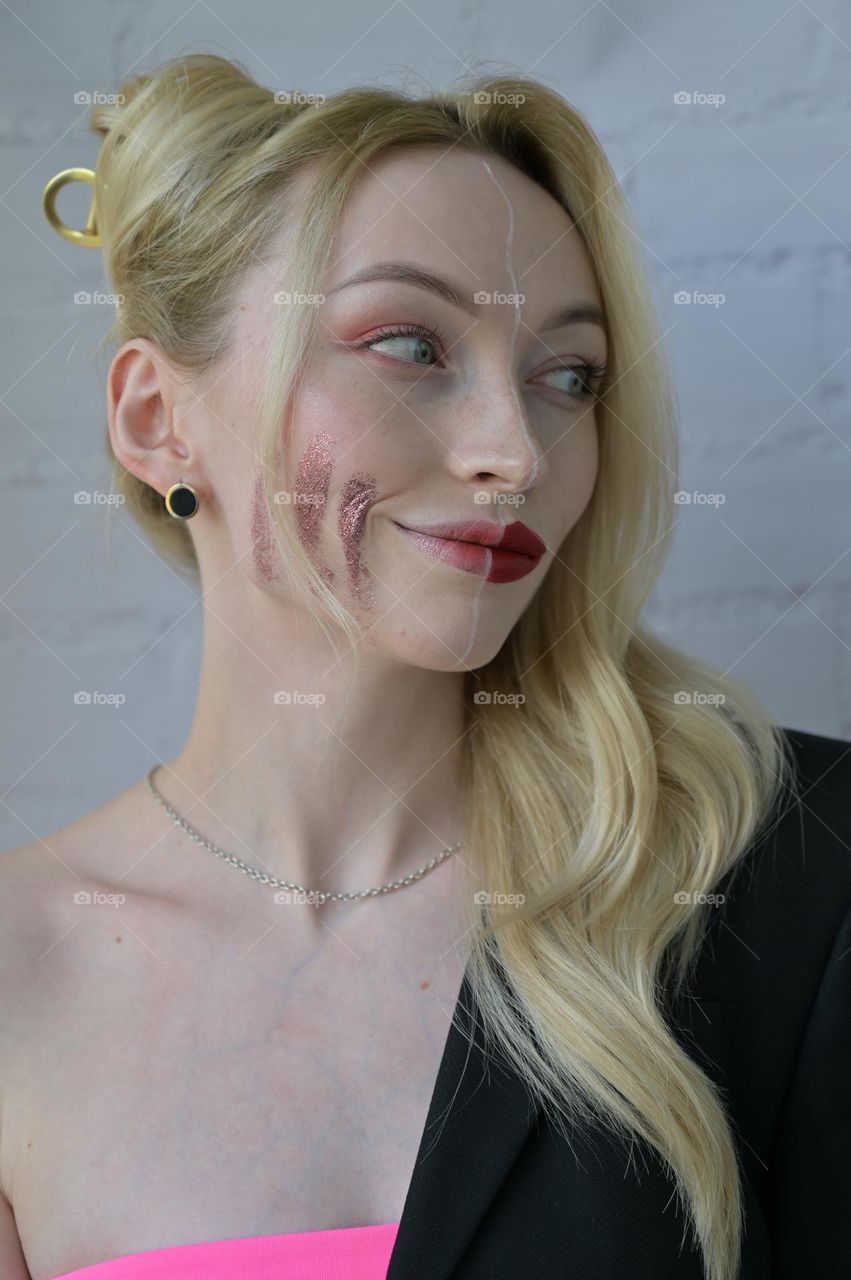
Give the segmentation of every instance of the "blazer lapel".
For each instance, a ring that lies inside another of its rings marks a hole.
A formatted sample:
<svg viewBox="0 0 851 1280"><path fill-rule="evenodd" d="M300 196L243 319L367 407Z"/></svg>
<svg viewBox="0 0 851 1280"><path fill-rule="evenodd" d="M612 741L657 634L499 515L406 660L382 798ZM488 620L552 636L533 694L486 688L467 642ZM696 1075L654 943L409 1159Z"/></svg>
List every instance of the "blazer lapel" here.
<svg viewBox="0 0 851 1280"><path fill-rule="evenodd" d="M466 969L443 1054L387 1273L387 1280L448 1280L536 1122L538 1111L529 1092L504 1060L487 1052Z"/></svg>
<svg viewBox="0 0 851 1280"><path fill-rule="evenodd" d="M385 1280L450 1280L532 1131L538 1131L541 1112L525 1086L504 1058L486 1050L482 1028L466 969L450 1026ZM738 1002L690 994L676 1012L666 1007L672 1032L691 1056L720 1083L727 1085L727 1072L738 1012ZM568 1202L582 1203L582 1173L575 1161L566 1159L559 1193ZM612 1169L622 1178L618 1163ZM576 1196L570 1192L575 1179Z"/></svg>

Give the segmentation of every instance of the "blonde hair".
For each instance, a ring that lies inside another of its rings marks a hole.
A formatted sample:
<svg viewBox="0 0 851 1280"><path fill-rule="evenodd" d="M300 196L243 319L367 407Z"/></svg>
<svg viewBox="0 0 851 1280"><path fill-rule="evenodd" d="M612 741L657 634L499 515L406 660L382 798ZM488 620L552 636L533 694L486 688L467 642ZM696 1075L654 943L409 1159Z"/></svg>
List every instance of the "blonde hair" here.
<svg viewBox="0 0 851 1280"><path fill-rule="evenodd" d="M295 93L289 103L255 82L239 64L210 54L177 57L121 86L122 102L94 108L91 127L104 135L95 173L98 222L111 287L124 298L106 341L145 336L190 377L218 368L228 355L236 298L248 269L266 264L285 219L295 234L285 289L320 295L346 198L371 161L391 146L458 145L508 160L558 200L580 229L597 275L609 331L608 370L596 405L600 466L593 496L498 655L465 678L469 732L465 740L470 803L465 856L471 869L469 977L489 1042L500 1048L555 1123L591 1120L652 1144L670 1173L699 1244L709 1280L733 1280L739 1268L743 1208L738 1157L721 1090L678 1044L665 1021L662 996L683 989L712 914L704 899L739 864L795 766L781 732L746 687L656 639L638 620L668 554L678 459L672 384L632 239L630 215L601 146L583 117L553 90L527 77L475 75L451 92L413 99L385 89L357 86L315 103ZM272 534L291 587L333 642L345 635L357 670L359 623L314 567L292 528L291 508L273 500L289 462L280 431L317 324L317 307L279 307L268 340L257 453ZM161 495L114 462L113 482L159 552L192 573L199 570L189 528L165 514ZM301 206L292 199L291 181L307 163L315 166ZM525 700L474 700L474 691L522 694ZM526 899L500 908L502 894Z"/></svg>

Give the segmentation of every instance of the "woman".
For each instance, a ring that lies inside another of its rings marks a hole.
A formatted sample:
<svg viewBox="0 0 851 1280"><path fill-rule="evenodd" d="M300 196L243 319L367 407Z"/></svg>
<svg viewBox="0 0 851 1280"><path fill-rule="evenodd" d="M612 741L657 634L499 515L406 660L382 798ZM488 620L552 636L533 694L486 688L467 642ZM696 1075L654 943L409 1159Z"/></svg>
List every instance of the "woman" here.
<svg viewBox="0 0 851 1280"><path fill-rule="evenodd" d="M85 242L100 246L118 303L106 397L114 484L162 557L199 583L205 638L194 720L182 752L91 814L4 857L3 1275L15 1280L311 1275L475 1280L506 1277L796 1277L806 1259L835 1274L849 1240L839 1210L849 1126L843 1051L848 1049L849 743L776 727L747 689L657 640L639 621L668 549L676 485L676 433L669 382L616 180L588 124L557 94L530 79L480 78L453 93L417 100L366 87L322 101L271 92L224 58L193 54L136 78L92 118L103 137Z"/></svg>

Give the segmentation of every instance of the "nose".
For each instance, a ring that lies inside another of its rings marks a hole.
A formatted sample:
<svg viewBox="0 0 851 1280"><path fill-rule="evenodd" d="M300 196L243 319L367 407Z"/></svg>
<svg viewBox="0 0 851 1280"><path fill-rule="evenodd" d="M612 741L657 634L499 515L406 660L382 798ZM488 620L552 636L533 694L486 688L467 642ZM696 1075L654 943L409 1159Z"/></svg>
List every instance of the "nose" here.
<svg viewBox="0 0 851 1280"><path fill-rule="evenodd" d="M513 387L506 386L495 392L491 383L488 396L468 401L460 412L450 445L448 465L453 474L473 485L493 492L518 493L527 491L541 484L549 472L549 464L545 452L530 425L521 400Z"/></svg>

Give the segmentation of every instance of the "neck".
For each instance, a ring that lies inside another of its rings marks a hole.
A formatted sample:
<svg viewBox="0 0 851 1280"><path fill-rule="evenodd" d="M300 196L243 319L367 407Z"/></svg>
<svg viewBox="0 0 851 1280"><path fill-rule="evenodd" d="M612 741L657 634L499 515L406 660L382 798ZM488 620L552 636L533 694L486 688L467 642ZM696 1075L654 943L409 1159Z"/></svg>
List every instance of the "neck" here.
<svg viewBox="0 0 851 1280"><path fill-rule="evenodd" d="M190 732L181 753L157 770L153 783L166 801L202 836L250 865L281 879L321 892L358 892L407 876L464 838L465 797L461 780L465 730L463 673L433 671L401 663L363 643L356 679L350 653L336 654L311 618L281 619L279 602L265 604L249 628L216 602L214 613L205 594L204 646L197 700ZM462 848L423 878L446 877L446 866L465 855ZM420 893L417 882L391 896Z"/></svg>

